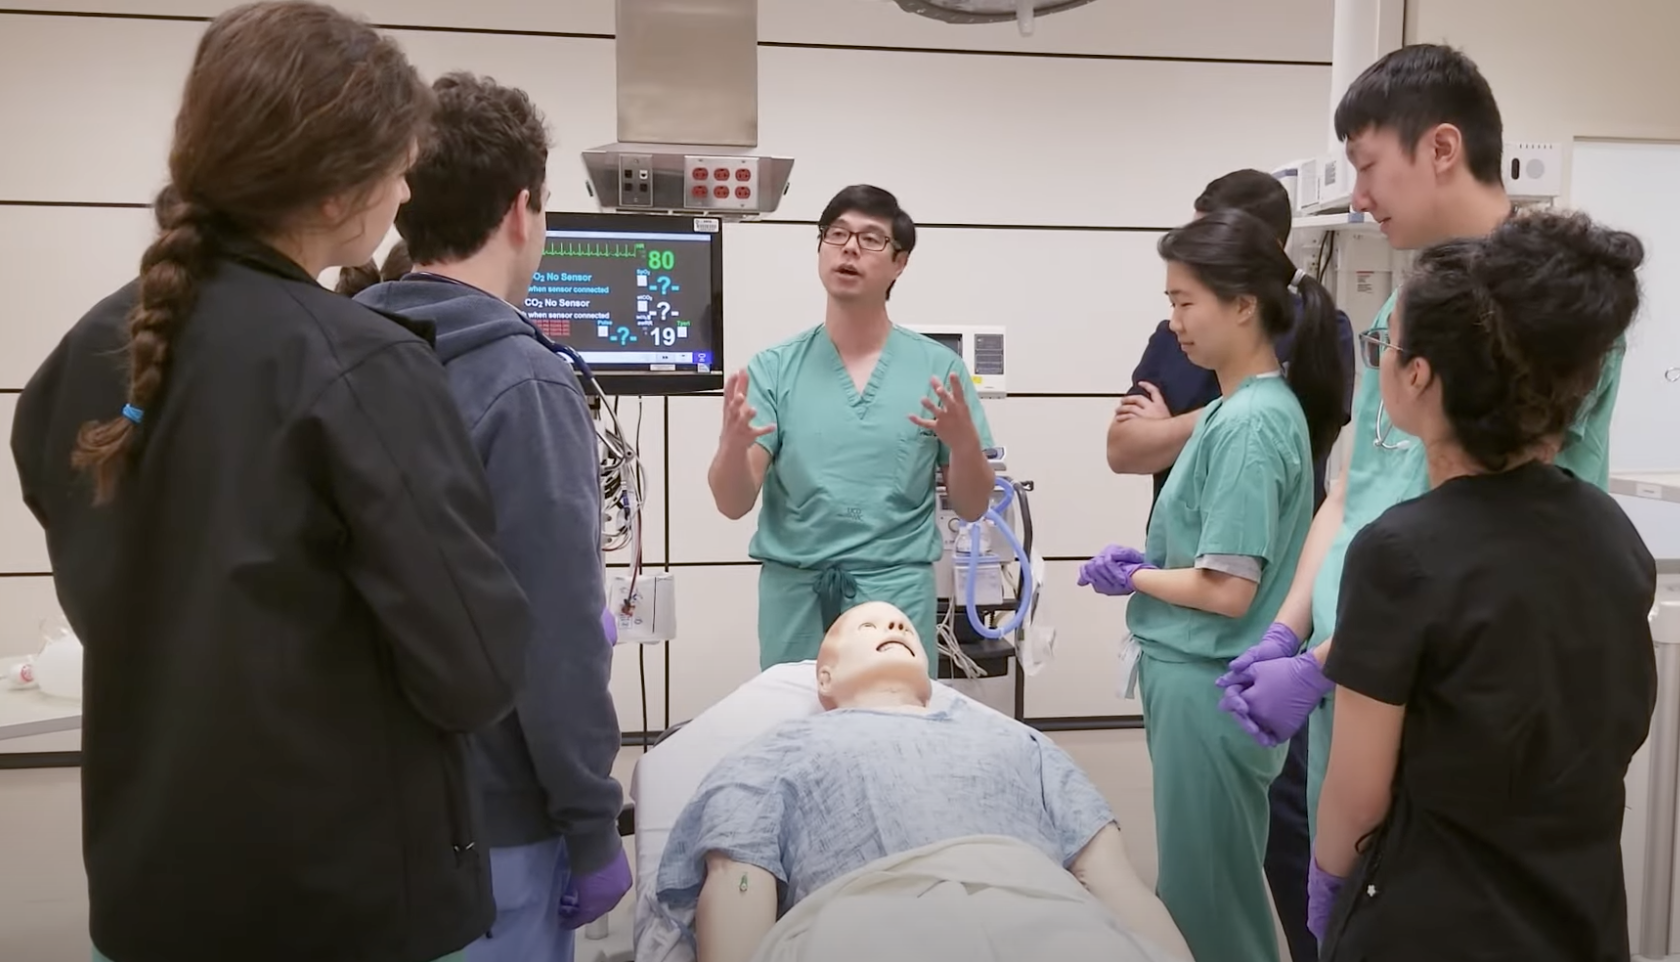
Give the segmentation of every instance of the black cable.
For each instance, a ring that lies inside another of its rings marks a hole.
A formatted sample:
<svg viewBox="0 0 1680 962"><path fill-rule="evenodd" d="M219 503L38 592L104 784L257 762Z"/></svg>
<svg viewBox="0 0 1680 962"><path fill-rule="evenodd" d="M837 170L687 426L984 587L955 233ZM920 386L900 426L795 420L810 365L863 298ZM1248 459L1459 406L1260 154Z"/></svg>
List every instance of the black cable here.
<svg viewBox="0 0 1680 962"><path fill-rule="evenodd" d="M638 645L638 655L641 699L641 741L644 752L648 749L649 731L649 724L647 686L645 655L646 645Z"/></svg>

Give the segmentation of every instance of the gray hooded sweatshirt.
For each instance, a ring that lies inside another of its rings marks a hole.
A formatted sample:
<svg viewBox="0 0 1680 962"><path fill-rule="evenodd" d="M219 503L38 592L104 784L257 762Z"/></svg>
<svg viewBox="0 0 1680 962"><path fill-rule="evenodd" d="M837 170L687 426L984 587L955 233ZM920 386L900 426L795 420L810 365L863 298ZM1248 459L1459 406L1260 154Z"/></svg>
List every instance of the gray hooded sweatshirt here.
<svg viewBox="0 0 1680 962"><path fill-rule="evenodd" d="M580 382L569 361L553 352L523 315L505 301L469 285L419 274L371 287L355 298L364 305L436 325L436 349L486 472L497 517L497 546L530 602L532 633L527 648L525 683L512 714L471 738L474 780L484 841L493 848L515 847L563 836L573 876L589 874L610 862L622 848L617 829L623 790L610 774L620 746L620 728L609 690L611 655L603 627L602 507L597 436Z"/></svg>

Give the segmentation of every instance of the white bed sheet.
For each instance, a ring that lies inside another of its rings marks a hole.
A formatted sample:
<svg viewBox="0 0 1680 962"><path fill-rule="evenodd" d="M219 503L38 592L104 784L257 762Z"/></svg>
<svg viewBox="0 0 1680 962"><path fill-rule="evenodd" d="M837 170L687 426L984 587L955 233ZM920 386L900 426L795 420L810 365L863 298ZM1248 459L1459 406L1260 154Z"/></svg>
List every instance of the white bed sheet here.
<svg viewBox="0 0 1680 962"><path fill-rule="evenodd" d="M635 806L636 897L635 908L636 962L691 962L692 955L675 923L660 911L653 893L664 848L679 814L713 767L724 757L780 722L818 714L823 710L817 696L815 661L774 665L713 705L638 760L631 779L630 794ZM989 711L994 710L936 680L929 706L938 709L961 699Z"/></svg>

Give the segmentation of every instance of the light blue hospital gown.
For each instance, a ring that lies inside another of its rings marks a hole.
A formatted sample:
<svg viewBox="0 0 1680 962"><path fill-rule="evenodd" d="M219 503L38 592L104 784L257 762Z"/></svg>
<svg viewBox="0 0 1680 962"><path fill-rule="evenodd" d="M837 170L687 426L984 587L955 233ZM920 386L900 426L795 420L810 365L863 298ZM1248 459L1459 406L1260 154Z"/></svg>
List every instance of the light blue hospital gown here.
<svg viewBox="0 0 1680 962"><path fill-rule="evenodd" d="M779 880L781 914L827 883L880 858L941 841L976 835L1004 836L1022 840L1066 868L1113 815L1105 799L1069 756L1041 733L993 711L960 700L928 715L843 708L782 724L717 764L678 818L661 859L656 888L657 900L671 910L693 907L706 876L705 858L710 851L763 869Z"/></svg>

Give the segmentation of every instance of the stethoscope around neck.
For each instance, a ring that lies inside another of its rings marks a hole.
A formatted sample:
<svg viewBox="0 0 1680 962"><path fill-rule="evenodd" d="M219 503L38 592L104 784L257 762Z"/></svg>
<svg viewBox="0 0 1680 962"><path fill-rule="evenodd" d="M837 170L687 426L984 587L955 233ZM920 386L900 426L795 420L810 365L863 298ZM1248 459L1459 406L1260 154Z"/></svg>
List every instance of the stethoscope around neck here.
<svg viewBox="0 0 1680 962"><path fill-rule="evenodd" d="M1389 435L1393 429L1392 421L1386 417L1386 407L1379 397L1374 426L1374 434L1373 443L1379 448L1385 450L1403 450L1409 448L1412 442L1405 438L1390 442Z"/></svg>

